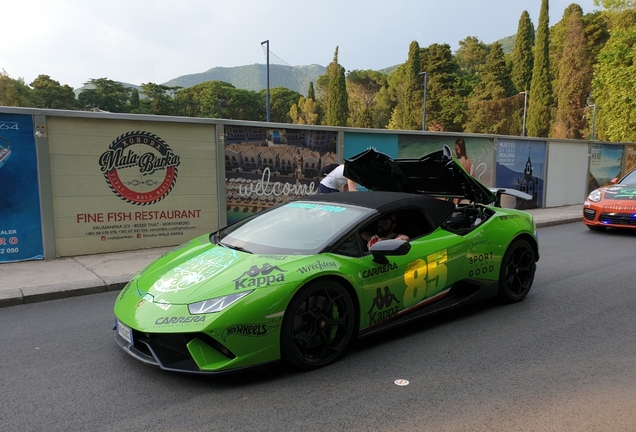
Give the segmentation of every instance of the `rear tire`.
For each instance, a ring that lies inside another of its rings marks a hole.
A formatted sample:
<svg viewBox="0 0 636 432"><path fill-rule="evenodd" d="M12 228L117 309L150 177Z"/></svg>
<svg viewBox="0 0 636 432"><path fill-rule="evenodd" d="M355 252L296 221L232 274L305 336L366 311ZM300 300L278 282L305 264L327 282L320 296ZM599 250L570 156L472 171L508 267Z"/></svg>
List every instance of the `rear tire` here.
<svg viewBox="0 0 636 432"><path fill-rule="evenodd" d="M515 303L523 300L528 293L532 285L536 268L536 258L534 250L527 240L519 239L514 241L508 248L503 259L500 272L499 283L498 297L501 302L508 304Z"/></svg>
<svg viewBox="0 0 636 432"><path fill-rule="evenodd" d="M303 287L292 299L285 313L281 331L281 356L283 360L303 369L316 369L332 363L342 356L354 336L356 329L355 309L351 297L346 289L340 283L330 280L325 279L312 282Z"/></svg>

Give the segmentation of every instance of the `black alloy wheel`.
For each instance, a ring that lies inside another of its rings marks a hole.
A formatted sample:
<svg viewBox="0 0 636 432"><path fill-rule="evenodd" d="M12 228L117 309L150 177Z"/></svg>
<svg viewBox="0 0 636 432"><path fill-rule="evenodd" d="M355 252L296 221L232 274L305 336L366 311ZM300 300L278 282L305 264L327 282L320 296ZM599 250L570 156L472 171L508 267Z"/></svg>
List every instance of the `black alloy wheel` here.
<svg viewBox="0 0 636 432"><path fill-rule="evenodd" d="M325 366L333 362L343 354L356 331L355 311L351 297L346 289L339 283L329 280L320 280L310 283L304 287L294 296L285 313L281 333L281 355L283 359L303 369L313 369Z"/></svg>
<svg viewBox="0 0 636 432"><path fill-rule="evenodd" d="M536 259L534 250L527 240L519 239L513 242L508 248L503 259L500 272L498 298L505 303L515 303L523 300L528 293L532 285L536 268Z"/></svg>

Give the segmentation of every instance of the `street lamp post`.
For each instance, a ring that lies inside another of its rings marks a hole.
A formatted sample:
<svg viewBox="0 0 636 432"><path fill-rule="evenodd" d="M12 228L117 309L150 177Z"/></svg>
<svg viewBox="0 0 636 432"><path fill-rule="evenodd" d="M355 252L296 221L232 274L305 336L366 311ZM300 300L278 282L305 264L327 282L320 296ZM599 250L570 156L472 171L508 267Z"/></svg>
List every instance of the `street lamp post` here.
<svg viewBox="0 0 636 432"><path fill-rule="evenodd" d="M266 104L266 121L269 122L270 120L270 81L269 48L269 40L267 40L263 42L262 41L261 46L266 43L266 48L267 52L266 56L267 60L267 81Z"/></svg>
<svg viewBox="0 0 636 432"><path fill-rule="evenodd" d="M521 91L523 92L519 92L519 94L524 94L524 102L523 121L522 132L522 136L525 137L526 131L526 122L527 104L527 100L528 92L526 91Z"/></svg>
<svg viewBox="0 0 636 432"><path fill-rule="evenodd" d="M423 92L423 114L422 127L422 131L426 131L426 113L427 91L427 73L426 71L418 73L418 77L420 75L424 75Z"/></svg>

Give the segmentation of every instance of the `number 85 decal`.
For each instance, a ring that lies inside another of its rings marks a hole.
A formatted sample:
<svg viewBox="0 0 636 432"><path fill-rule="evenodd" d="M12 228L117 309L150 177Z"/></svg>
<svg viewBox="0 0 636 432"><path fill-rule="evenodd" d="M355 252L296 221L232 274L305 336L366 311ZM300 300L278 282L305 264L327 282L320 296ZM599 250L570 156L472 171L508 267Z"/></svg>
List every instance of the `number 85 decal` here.
<svg viewBox="0 0 636 432"><path fill-rule="evenodd" d="M408 264L404 276L404 281L407 287L404 294L403 304L405 308L413 306L417 304L426 298L436 294L444 287L447 279L447 268L445 264L448 261L447 250L445 249L429 255L428 255L425 262L423 259L418 259Z"/></svg>

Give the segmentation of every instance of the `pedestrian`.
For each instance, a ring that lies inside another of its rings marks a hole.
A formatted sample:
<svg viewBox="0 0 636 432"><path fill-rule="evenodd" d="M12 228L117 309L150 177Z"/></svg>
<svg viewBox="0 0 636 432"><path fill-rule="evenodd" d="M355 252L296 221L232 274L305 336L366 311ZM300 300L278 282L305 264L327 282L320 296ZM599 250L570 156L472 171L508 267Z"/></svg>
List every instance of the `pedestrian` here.
<svg viewBox="0 0 636 432"><path fill-rule="evenodd" d="M355 182L349 179L344 176L344 164L341 164L334 168L326 166L333 169L329 170L324 170L329 172L324 176L319 185L318 190L318 194L324 194L338 192L344 192L348 191L353 192L357 191Z"/></svg>

